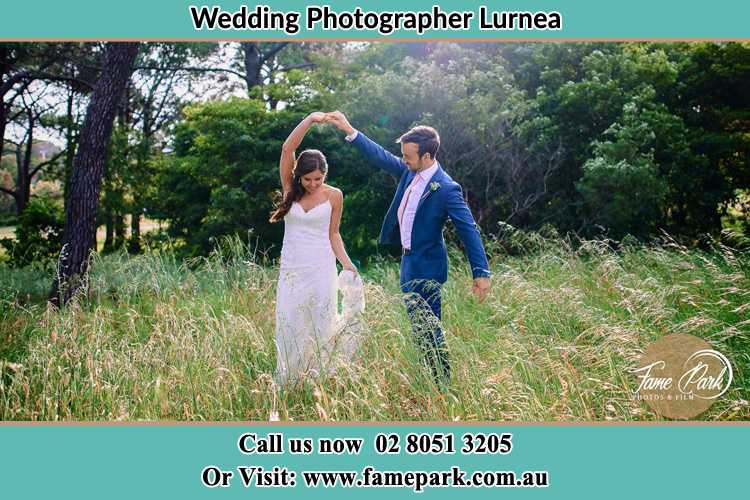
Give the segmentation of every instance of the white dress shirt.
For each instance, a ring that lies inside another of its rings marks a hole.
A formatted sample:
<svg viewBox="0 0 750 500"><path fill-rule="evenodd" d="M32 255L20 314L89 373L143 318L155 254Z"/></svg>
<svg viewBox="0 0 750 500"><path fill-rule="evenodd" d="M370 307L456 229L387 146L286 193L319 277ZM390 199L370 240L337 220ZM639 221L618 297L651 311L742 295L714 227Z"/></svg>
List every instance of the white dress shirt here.
<svg viewBox="0 0 750 500"><path fill-rule="evenodd" d="M432 165L416 174L410 185L406 190L403 197L398 211L401 240L403 248L407 249L411 249L411 237L414 220L419 203L430 180L438 168L438 163L434 160Z"/></svg>

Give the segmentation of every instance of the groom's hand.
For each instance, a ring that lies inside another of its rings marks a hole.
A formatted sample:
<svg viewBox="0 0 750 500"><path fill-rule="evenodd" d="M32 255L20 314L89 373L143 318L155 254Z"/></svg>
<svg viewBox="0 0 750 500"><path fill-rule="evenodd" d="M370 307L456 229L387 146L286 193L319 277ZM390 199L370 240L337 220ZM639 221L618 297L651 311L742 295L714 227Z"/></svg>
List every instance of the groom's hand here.
<svg viewBox="0 0 750 500"><path fill-rule="evenodd" d="M341 130L347 134L345 135L351 135L355 130L348 121L344 114L339 111L335 111L326 114L327 120Z"/></svg>
<svg viewBox="0 0 750 500"><path fill-rule="evenodd" d="M490 289L490 278L486 277L479 277L474 279L472 291L475 297L479 303L482 303L485 299Z"/></svg>

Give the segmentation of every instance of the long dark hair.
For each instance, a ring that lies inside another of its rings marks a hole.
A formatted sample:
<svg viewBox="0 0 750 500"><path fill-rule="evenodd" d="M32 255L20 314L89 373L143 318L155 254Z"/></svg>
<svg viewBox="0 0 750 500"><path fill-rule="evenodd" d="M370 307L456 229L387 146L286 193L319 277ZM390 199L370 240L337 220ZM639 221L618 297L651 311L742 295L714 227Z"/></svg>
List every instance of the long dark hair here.
<svg viewBox="0 0 750 500"><path fill-rule="evenodd" d="M291 189L284 193L277 192L277 204L275 209L270 216L269 222L274 223L282 220L289 211L294 201L297 201L304 195L305 191L301 181L301 177L317 170L325 175L327 171L327 162L323 153L315 149L308 149L301 152L298 157L293 172L293 178Z"/></svg>

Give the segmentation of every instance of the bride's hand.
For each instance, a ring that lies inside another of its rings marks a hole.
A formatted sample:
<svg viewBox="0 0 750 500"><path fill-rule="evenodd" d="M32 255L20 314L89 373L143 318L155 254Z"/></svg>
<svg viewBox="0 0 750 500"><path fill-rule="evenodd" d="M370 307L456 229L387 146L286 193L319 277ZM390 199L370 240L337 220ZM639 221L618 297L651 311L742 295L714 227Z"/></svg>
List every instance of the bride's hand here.
<svg viewBox="0 0 750 500"><path fill-rule="evenodd" d="M323 123L327 121L327 117L326 113L320 112L314 112L309 114L307 118L312 122L315 123Z"/></svg>
<svg viewBox="0 0 750 500"><path fill-rule="evenodd" d="M352 265L353 266L347 266L343 267L343 270L347 270L350 271L356 275L358 274L357 268Z"/></svg>

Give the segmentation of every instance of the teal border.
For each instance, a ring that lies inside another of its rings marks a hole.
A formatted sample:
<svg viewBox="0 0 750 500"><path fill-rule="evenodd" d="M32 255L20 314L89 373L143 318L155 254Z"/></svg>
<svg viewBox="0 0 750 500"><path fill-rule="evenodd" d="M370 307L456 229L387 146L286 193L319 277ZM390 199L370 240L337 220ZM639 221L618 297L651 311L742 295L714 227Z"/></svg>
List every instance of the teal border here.
<svg viewBox="0 0 750 500"><path fill-rule="evenodd" d="M594 499L675 498L740 497L745 495L746 451L750 442L750 425L522 425L498 423L491 425L354 425L332 424L279 425L243 423L225 425L0 425L0 481L3 498L220 498L283 498L318 497L325 494L327 498L402 498L416 494L408 488L371 489L338 487L309 489L300 485L287 489L243 488L237 476L229 488L205 488L200 481L200 472L209 464L228 470L241 465L285 466L292 470L360 470L368 464L382 470L447 470L454 464L466 470L548 470L551 486L544 489L487 488L429 488L418 494L428 498L456 498L456 494L482 498L555 498ZM408 432L453 432L457 438L464 432L513 432L513 451L507 455L376 455L372 443L378 432L398 433L402 440ZM361 437L365 441L360 455L242 455L237 448L238 437L248 431L262 436L279 431L286 437Z"/></svg>
<svg viewBox="0 0 750 500"><path fill-rule="evenodd" d="M269 0L260 4L267 5L275 11L298 11L304 17L305 5L329 5L337 12L350 11L359 6L366 11L429 11L434 4L446 11L472 10L476 13L470 31L431 31L421 36L409 31L399 32L386 36L373 31L320 30L306 31L303 26L299 34L290 36L281 31L227 30L195 31L188 11L188 5L219 6L230 12L236 12L242 4L252 9L257 3L234 1L207 2L135 0L125 2L104 2L89 0L43 0L34 2L7 2L3 5L0 38L6 40L118 40L122 39L147 40L265 39L269 40L338 39L371 39L392 40L409 38L413 40L458 39L520 40L527 39L750 39L750 1L718 0L708 3L671 0L631 0L627 2L592 0L568 0L440 1L416 0L408 3L391 0L363 2L336 0L317 2L302 2L287 0ZM557 31L480 31L476 17L481 4L493 11L561 12L564 28Z"/></svg>

